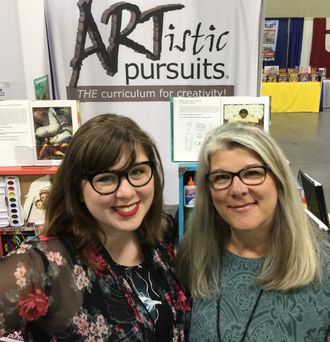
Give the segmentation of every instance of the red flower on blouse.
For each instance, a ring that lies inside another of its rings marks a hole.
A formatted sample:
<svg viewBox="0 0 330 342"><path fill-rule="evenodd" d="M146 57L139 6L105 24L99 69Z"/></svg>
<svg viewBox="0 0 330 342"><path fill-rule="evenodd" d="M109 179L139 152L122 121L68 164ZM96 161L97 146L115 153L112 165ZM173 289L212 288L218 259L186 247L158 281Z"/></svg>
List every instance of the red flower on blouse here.
<svg viewBox="0 0 330 342"><path fill-rule="evenodd" d="M177 286L175 290L176 296L175 303L176 309L181 309L185 311L190 311L191 309L191 308L187 300L187 298L183 291L178 287Z"/></svg>
<svg viewBox="0 0 330 342"><path fill-rule="evenodd" d="M93 269L97 277L100 278L101 276L109 273L109 270L106 262L102 256L98 252L95 246L92 246L87 249L86 248L85 254L88 261L89 266Z"/></svg>
<svg viewBox="0 0 330 342"><path fill-rule="evenodd" d="M45 294L42 289L36 288L33 292L21 297L18 303L18 307L19 315L25 320L30 321L38 319L38 318L47 314L48 306L48 298Z"/></svg>
<svg viewBox="0 0 330 342"><path fill-rule="evenodd" d="M176 254L174 246L172 243L169 243L167 247L167 250L168 254L172 260L175 260L176 256Z"/></svg>

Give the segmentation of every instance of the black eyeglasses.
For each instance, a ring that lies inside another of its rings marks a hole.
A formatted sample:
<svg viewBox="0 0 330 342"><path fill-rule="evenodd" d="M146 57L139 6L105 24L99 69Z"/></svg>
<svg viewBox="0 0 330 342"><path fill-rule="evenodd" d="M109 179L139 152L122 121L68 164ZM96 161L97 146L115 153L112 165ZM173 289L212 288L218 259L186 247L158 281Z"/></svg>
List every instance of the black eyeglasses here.
<svg viewBox="0 0 330 342"><path fill-rule="evenodd" d="M104 170L91 173L82 177L88 180L93 188L96 192L102 195L106 195L114 193L119 188L121 181L122 177L125 177L130 184L134 187L141 187L149 183L153 175L153 162L149 161L145 161L135 165L130 169L126 172L119 172L108 170Z"/></svg>
<svg viewBox="0 0 330 342"><path fill-rule="evenodd" d="M271 169L266 165L261 165L259 166L253 166L244 168L237 172L221 171L216 171L208 173L205 176L207 182L211 187L212 189L216 190L220 190L225 189L230 187L232 183L235 176L239 177L240 180L246 185L257 185L261 184L265 181L266 175Z"/></svg>

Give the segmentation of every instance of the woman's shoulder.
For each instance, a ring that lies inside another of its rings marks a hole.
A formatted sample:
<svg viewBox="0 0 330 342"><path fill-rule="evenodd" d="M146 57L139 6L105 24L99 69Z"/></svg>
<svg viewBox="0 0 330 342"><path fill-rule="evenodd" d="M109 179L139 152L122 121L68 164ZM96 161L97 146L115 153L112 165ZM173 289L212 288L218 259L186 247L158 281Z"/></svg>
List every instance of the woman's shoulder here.
<svg viewBox="0 0 330 342"><path fill-rule="evenodd" d="M319 245L321 253L322 267L324 271L324 276L327 282L330 286L330 244L329 240L324 239L324 240L319 241Z"/></svg>
<svg viewBox="0 0 330 342"><path fill-rule="evenodd" d="M330 243L329 239L325 238L326 239L320 239L318 243L321 251L328 262L330 259Z"/></svg>
<svg viewBox="0 0 330 342"><path fill-rule="evenodd" d="M44 264L47 259L47 263L50 261L60 262L60 260L67 261L72 259L72 252L64 242L62 238L56 237L50 237L43 235L39 235L29 240L22 243L14 250L9 253L6 258L16 258L23 259L39 257L44 261Z"/></svg>

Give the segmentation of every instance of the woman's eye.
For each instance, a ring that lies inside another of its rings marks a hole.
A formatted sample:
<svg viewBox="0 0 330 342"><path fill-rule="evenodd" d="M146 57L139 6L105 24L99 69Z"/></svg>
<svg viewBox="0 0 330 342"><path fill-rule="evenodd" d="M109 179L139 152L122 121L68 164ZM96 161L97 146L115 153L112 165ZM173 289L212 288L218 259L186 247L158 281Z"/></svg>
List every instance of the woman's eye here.
<svg viewBox="0 0 330 342"><path fill-rule="evenodd" d="M249 170L244 173L244 177L257 177L261 175L261 172L258 170Z"/></svg>
<svg viewBox="0 0 330 342"><path fill-rule="evenodd" d="M99 174L101 175L97 175L94 180L95 182L104 183L113 183L117 182L117 176L114 174Z"/></svg>
<svg viewBox="0 0 330 342"><path fill-rule="evenodd" d="M214 178L214 181L217 182L221 182L229 180L232 177L228 174L216 174Z"/></svg>
<svg viewBox="0 0 330 342"><path fill-rule="evenodd" d="M138 177L142 175L145 171L143 168L135 168L133 169L129 172L129 175L132 177Z"/></svg>

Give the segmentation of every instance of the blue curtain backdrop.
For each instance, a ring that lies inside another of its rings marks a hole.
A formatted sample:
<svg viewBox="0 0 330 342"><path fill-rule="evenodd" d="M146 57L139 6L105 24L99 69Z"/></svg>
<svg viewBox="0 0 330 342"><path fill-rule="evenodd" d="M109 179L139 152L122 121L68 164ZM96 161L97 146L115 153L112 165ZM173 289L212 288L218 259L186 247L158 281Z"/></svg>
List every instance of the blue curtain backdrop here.
<svg viewBox="0 0 330 342"><path fill-rule="evenodd" d="M288 36L289 18L270 18L268 19L274 20L278 20L279 22L277 40L276 45L276 49L275 60L273 61L263 61L263 66L274 65L279 65L280 68L286 68L287 66L288 44Z"/></svg>
<svg viewBox="0 0 330 342"><path fill-rule="evenodd" d="M293 68L300 65L300 59L302 46L302 42L304 22L304 18L291 18L289 24L290 29L289 32L289 39L288 56L287 67L289 68Z"/></svg>

